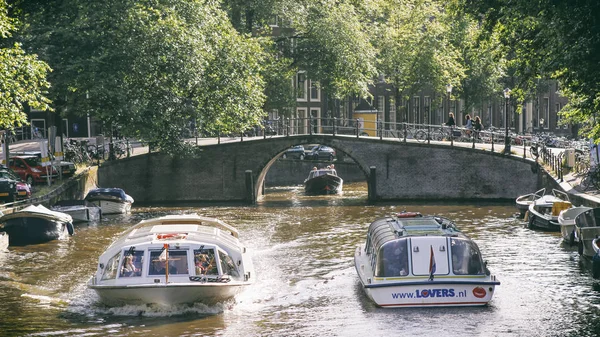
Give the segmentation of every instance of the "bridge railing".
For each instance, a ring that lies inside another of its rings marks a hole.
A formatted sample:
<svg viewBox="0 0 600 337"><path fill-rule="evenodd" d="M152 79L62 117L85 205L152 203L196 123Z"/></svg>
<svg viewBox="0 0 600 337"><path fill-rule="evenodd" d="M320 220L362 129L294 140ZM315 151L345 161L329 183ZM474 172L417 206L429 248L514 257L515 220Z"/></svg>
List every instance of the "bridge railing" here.
<svg viewBox="0 0 600 337"><path fill-rule="evenodd" d="M411 123L396 123L377 120L330 118L305 117L303 118L282 118L274 120L265 120L262 126L253 129L251 135L246 132L240 135L241 140L251 137L261 137L265 138L275 136L304 135L322 134L327 135L349 135L357 137L376 137L382 139L396 140L404 142L411 141L432 143L433 142L447 144L451 146L458 145L464 147L470 145L473 149L478 144L489 144L493 152L498 145L503 147L497 150L503 150L506 139L504 129L489 128L478 132L459 126L452 126ZM512 153L526 157L527 153L526 147L530 142L526 137L509 132L508 136Z"/></svg>

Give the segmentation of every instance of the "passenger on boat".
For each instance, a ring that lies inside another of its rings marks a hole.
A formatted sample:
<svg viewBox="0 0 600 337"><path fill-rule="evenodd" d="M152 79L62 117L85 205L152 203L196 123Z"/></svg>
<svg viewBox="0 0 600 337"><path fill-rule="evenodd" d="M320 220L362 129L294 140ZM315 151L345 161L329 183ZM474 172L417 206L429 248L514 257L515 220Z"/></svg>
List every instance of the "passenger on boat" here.
<svg viewBox="0 0 600 337"><path fill-rule="evenodd" d="M126 257L125 255L125 260L122 267L121 276L129 277L131 276L135 276L138 271L139 271L135 266L135 265L133 261L133 255L127 255Z"/></svg>
<svg viewBox="0 0 600 337"><path fill-rule="evenodd" d="M205 254L197 254L195 257L196 275L201 275L206 274L206 272L209 266L209 263L207 258Z"/></svg>
<svg viewBox="0 0 600 337"><path fill-rule="evenodd" d="M153 269L151 273L153 275L165 275L166 273L166 261L164 260L159 259L153 262L152 268ZM170 264L169 265L169 274L177 274L177 269L174 265Z"/></svg>
<svg viewBox="0 0 600 337"><path fill-rule="evenodd" d="M406 240L394 240L394 241L387 243L383 246L383 260L382 258L383 265L381 269L383 271L382 275L377 275L380 276L387 277L400 276L404 276L408 275L408 256L406 248Z"/></svg>

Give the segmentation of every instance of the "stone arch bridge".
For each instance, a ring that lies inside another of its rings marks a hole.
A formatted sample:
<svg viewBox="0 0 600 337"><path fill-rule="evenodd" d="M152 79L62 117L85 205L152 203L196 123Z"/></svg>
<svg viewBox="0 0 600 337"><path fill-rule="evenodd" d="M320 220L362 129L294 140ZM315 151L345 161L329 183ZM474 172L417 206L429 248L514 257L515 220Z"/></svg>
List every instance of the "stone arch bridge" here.
<svg viewBox="0 0 600 337"><path fill-rule="evenodd" d="M408 141L338 135L294 135L246 139L234 142L202 146L201 155L197 158L178 158L157 152L105 163L100 166L98 172L98 185L105 187L121 187L139 203L152 204L191 202L236 202L253 203L260 199L263 194L264 179L269 169L282 153L291 146L302 144L323 144L334 148L355 162L363 173L368 184L369 201L447 200L451 201L474 200L507 200L535 190L541 185L541 176L536 162L515 155L507 156L487 150L467 147L453 146L446 142L419 143Z"/></svg>

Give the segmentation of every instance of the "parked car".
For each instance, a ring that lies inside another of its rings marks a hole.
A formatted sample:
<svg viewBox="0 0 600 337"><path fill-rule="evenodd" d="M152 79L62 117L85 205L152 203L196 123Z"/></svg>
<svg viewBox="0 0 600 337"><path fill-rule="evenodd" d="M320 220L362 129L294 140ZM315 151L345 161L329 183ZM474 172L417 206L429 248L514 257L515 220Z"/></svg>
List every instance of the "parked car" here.
<svg viewBox="0 0 600 337"><path fill-rule="evenodd" d="M16 182L15 180L8 177L6 177L0 176L0 199L6 202L16 201L18 195L17 193L17 189Z"/></svg>
<svg viewBox="0 0 600 337"><path fill-rule="evenodd" d="M44 167L42 164L41 159L33 155L28 156L17 156L9 158L9 168L16 172L20 178L30 185L34 183L42 183L46 181L49 173L52 179L55 179L58 175L57 170L51 166Z"/></svg>
<svg viewBox="0 0 600 337"><path fill-rule="evenodd" d="M55 164L54 155L49 153L50 159L57 170L62 168L62 175L65 177L69 177L73 176L76 172L76 167L73 162L61 160L58 165ZM24 156L36 156L41 160L42 154L41 156L41 151L25 151L23 152L11 152L11 155Z"/></svg>
<svg viewBox="0 0 600 337"><path fill-rule="evenodd" d="M306 155L306 159L317 160L326 160L333 161L336 155L336 151L332 148L327 146L321 145L315 145Z"/></svg>
<svg viewBox="0 0 600 337"><path fill-rule="evenodd" d="M285 158L290 158L304 160L306 155L305 150L303 145L295 145L297 146L293 146L285 151L282 155L282 158L287 159Z"/></svg>
<svg viewBox="0 0 600 337"><path fill-rule="evenodd" d="M6 183L4 182L14 183L16 187L16 193L9 193L5 200L13 201L17 199L27 199L31 197L31 186L20 179L20 177L13 171L9 168L4 165L0 165L0 185ZM0 197L2 197L1 193Z"/></svg>

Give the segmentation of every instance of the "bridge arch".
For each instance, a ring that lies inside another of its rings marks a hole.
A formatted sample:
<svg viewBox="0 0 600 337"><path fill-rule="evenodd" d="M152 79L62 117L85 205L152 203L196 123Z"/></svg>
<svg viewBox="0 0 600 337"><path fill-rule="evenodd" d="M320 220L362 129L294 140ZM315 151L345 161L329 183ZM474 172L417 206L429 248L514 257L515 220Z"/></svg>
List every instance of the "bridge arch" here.
<svg viewBox="0 0 600 337"><path fill-rule="evenodd" d="M529 193L541 186L541 178L533 168L538 164L532 161L515 156L506 156L488 151L463 147L380 139L372 137L362 137L323 135L296 135L292 136L276 136L265 139L261 138L201 146L201 155L197 158L176 158L160 153L151 153L103 164L99 167L98 182L100 186L121 186L140 203L236 201L253 203L263 192L263 184L266 174L276 160L285 150L294 145L323 144L342 152L356 163L365 176L369 187L369 199L374 200L419 200L512 199L521 194Z"/></svg>

